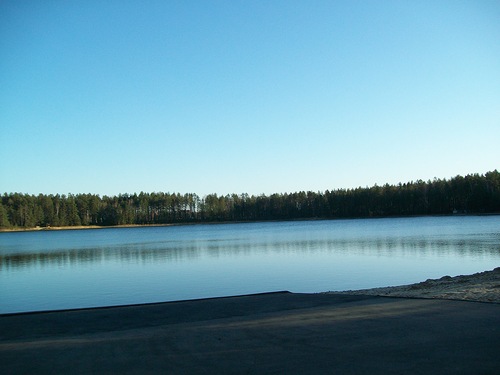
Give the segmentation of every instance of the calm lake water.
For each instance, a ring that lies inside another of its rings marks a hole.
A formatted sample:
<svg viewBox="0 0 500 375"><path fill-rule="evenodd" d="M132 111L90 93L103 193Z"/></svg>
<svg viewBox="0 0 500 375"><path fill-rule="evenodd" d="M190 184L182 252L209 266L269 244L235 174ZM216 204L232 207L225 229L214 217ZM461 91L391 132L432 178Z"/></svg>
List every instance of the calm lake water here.
<svg viewBox="0 0 500 375"><path fill-rule="evenodd" d="M460 217L433 217L283 222L104 229L0 233L0 313L61 309L191 299L285 290L296 292L318 292L406 284L449 275L468 274L500 267L500 216Z"/></svg>

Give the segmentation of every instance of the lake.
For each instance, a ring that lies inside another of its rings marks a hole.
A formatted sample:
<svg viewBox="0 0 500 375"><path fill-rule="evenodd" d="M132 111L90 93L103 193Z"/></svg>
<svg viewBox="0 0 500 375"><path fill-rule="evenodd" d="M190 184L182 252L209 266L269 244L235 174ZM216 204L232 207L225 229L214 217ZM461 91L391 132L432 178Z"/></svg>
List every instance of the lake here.
<svg viewBox="0 0 500 375"><path fill-rule="evenodd" d="M451 216L439 217L303 221L146 227L0 233L0 313L5 313L116 305L203 298L286 290L294 292L317 292L355 289L407 284L450 275L468 274L500 267L500 216Z"/></svg>

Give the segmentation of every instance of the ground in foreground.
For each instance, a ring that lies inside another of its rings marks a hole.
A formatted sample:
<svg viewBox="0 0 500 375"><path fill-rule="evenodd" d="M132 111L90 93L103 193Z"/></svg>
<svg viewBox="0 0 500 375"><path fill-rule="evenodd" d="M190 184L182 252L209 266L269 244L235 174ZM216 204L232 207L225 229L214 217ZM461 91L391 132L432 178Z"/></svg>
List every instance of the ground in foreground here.
<svg viewBox="0 0 500 375"><path fill-rule="evenodd" d="M55 373L137 373L202 374L224 373L247 374L317 373L364 374L494 374L500 369L500 304L460 301L393 298L359 295L317 294L296 294L284 292L279 293L135 306L0 316L0 359L3 374L32 373L42 374Z"/></svg>

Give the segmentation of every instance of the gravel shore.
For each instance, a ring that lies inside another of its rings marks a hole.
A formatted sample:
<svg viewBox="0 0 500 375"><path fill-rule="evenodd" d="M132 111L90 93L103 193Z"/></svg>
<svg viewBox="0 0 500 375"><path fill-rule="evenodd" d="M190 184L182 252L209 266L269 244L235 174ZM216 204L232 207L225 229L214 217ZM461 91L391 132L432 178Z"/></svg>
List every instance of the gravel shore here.
<svg viewBox="0 0 500 375"><path fill-rule="evenodd" d="M331 293L357 295L366 295L396 297L419 298L446 299L496 303L500 303L500 266L490 271L481 272L471 275L462 275L454 277L446 276L439 279L430 279L419 283L401 286L375 288L371 289L342 291L343 292L328 292Z"/></svg>

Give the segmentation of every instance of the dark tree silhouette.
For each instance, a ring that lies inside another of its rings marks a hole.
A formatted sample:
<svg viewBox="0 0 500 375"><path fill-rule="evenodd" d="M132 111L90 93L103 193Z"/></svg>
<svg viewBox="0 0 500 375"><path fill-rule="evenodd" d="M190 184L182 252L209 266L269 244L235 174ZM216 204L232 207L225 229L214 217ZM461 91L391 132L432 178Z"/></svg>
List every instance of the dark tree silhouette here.
<svg viewBox="0 0 500 375"><path fill-rule="evenodd" d="M495 170L482 175L476 174L445 179L436 179L426 182L419 180L401 184L343 189L321 192L303 191L291 193L276 193L269 196L264 195L232 194L224 195L210 194L202 198L192 193L187 194L158 192L133 194L121 194L117 196L101 196L90 194L47 195L41 194L37 196L18 193L4 193L0 200L0 228L21 228L59 226L99 225L104 226L134 224L140 225L203 222L282 220L321 218L355 218L468 213L473 214L500 213L500 173Z"/></svg>

